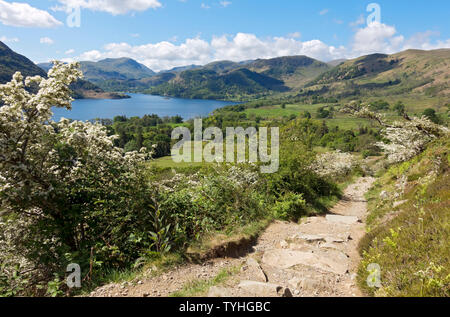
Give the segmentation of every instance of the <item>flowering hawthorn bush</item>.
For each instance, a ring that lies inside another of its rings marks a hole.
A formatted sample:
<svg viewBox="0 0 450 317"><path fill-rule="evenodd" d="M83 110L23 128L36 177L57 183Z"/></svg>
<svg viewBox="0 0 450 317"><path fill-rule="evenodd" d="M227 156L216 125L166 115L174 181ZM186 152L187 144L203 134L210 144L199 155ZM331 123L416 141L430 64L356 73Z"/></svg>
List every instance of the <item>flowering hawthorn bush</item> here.
<svg viewBox="0 0 450 317"><path fill-rule="evenodd" d="M359 105L355 103L350 103L342 109L343 112L352 114L357 117L370 119L378 122L383 127L382 134L387 142L378 142L376 145L385 151L390 163L395 163L407 161L425 150L426 146L433 140L437 138L449 134L449 129L443 126L434 123L424 116L420 118L415 117L411 118L404 112L404 121L397 121L392 123L388 123L383 114L370 111L369 106L365 105Z"/></svg>
<svg viewBox="0 0 450 317"><path fill-rule="evenodd" d="M348 174L355 166L357 162L355 157L349 153L345 153L338 151L333 152L329 152L319 155L311 166L312 170L319 175L324 177L328 176L332 177L335 176L339 176Z"/></svg>
<svg viewBox="0 0 450 317"><path fill-rule="evenodd" d="M120 265L135 257L140 247L146 247L147 237L137 241L128 238L133 232L150 232L151 201L150 192L140 166L146 155L138 152L125 153L113 144L115 136L108 136L106 128L101 125L64 119L57 123L52 121L52 107L72 108L69 85L82 76L77 63L66 64L55 62L46 79L39 76L25 78L19 73L14 74L12 81L0 87L0 140L0 222L9 226L20 224L22 229L8 233L8 237L0 240L0 264L5 263L8 254L15 252L16 257L20 255L33 270L38 270L49 277L72 261L85 266L90 262Z"/></svg>

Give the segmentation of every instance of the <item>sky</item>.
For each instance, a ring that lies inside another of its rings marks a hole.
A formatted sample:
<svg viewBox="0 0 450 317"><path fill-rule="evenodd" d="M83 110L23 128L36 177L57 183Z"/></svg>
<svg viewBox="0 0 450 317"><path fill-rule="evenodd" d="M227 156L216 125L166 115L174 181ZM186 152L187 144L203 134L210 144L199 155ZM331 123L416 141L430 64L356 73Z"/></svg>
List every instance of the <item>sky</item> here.
<svg viewBox="0 0 450 317"><path fill-rule="evenodd" d="M427 50L441 48L450 48L450 0L379 0L375 1L345 0L149 0L22 0L9 1L0 0L0 40L16 51L37 63L56 59L65 61L82 60L97 61L106 58L130 57L156 71L193 64L202 65L218 60L239 61L293 55L305 55L324 61L356 57L373 53L393 53L412 48Z"/></svg>

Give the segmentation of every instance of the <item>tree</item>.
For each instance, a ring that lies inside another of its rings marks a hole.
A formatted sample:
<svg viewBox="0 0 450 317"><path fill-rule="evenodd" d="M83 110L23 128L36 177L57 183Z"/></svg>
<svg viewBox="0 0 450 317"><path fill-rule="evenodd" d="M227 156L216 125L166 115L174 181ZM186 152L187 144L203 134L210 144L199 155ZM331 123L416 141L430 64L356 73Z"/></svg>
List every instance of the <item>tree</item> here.
<svg viewBox="0 0 450 317"><path fill-rule="evenodd" d="M393 107L392 110L396 112L399 116L403 116L405 113L406 108L405 107L402 101L398 101Z"/></svg>
<svg viewBox="0 0 450 317"><path fill-rule="evenodd" d="M388 110L390 106L389 103L383 100L376 100L378 101L371 102L369 106L370 110L375 111Z"/></svg>
<svg viewBox="0 0 450 317"><path fill-rule="evenodd" d="M9 239L14 246L13 251L25 258L30 270L39 272L45 278L53 277L53 273L64 271L67 261L73 261L85 267L89 265L90 252L94 247L96 260L108 265L119 265L139 256L139 250L151 239L148 232L152 230L150 219L151 192L140 168L146 154L135 152L125 153L114 145L115 136L108 136L106 128L97 123L62 120L57 123L52 121L52 106L71 109L71 101L69 85L81 76L77 63L65 64L56 61L46 80L39 76L25 78L19 73L14 74L12 81L0 87L0 99L3 103L0 112L0 224L8 219L8 228L21 228L10 232ZM139 242L128 239L131 232L141 235ZM3 239L0 243L0 263L4 255ZM34 94L30 87L39 87Z"/></svg>
<svg viewBox="0 0 450 317"><path fill-rule="evenodd" d="M368 105L353 103L349 103L340 110L345 113L349 113L357 117L370 119L375 121L383 127L382 135L387 142L378 142L377 146L384 150L388 156L389 161L393 163L405 161L415 156L425 150L427 144L436 138L442 136L449 134L449 129L443 126L434 123L424 116L420 118L415 117L411 119L405 112L403 116L404 121L398 121L391 123L386 120L384 115L371 111Z"/></svg>
<svg viewBox="0 0 450 317"><path fill-rule="evenodd" d="M422 115L426 117L431 121L437 124L441 123L440 122L439 117L437 115L435 110L431 108L428 108L423 111Z"/></svg>

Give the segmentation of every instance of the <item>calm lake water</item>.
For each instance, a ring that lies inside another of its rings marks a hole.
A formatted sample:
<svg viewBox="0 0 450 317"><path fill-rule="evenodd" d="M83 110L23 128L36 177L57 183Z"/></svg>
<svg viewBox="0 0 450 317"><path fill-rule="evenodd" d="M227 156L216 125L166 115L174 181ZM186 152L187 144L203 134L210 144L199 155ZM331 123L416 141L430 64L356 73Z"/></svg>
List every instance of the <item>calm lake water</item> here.
<svg viewBox="0 0 450 317"><path fill-rule="evenodd" d="M55 121L59 121L61 117L71 119L84 121L98 118L107 119L112 119L116 116L121 115L125 115L129 117L137 116L141 117L147 114L156 114L161 117L179 115L185 120L200 116L206 116L216 109L228 105L237 104L232 102L209 100L197 100L173 98L166 98L158 96L139 94L128 94L133 98L114 100L91 99L75 100L72 104L72 111L58 108L53 108Z"/></svg>

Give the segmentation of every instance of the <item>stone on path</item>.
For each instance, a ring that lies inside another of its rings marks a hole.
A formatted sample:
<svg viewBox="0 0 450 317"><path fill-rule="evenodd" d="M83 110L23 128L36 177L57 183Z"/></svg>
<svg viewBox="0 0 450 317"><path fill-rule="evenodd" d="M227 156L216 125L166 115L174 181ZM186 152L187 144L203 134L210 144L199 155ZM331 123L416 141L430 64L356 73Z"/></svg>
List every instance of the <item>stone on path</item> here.
<svg viewBox="0 0 450 317"><path fill-rule="evenodd" d="M304 240L308 242L318 242L337 243L341 243L346 242L351 239L350 238L350 234L349 233L346 233L342 234L338 234L337 236L333 236L325 234L316 235L308 234L304 234L294 235L293 238L295 239L299 239Z"/></svg>
<svg viewBox="0 0 450 317"><path fill-rule="evenodd" d="M255 259L250 257L250 258L247 259L246 263L252 275L254 276L255 280L262 282L268 282L268 280L267 276L259 264Z"/></svg>
<svg viewBox="0 0 450 317"><path fill-rule="evenodd" d="M305 234L301 234L296 237L299 239L306 240L308 242L324 242L325 240L326 239L322 236L318 235Z"/></svg>
<svg viewBox="0 0 450 317"><path fill-rule="evenodd" d="M208 297L231 297L232 294L230 290L226 288L222 287L214 286L210 288L208 293Z"/></svg>
<svg viewBox="0 0 450 317"><path fill-rule="evenodd" d="M348 271L349 261L347 256L343 252L336 250L318 250L314 252L310 252L290 250L284 250L276 249L274 250L266 251L263 256L263 263L275 267L282 269L288 269L298 265L305 265L316 269L341 275L346 273Z"/></svg>
<svg viewBox="0 0 450 317"><path fill-rule="evenodd" d="M252 296L257 297L292 297L292 294L289 288L285 288L276 284L259 282L257 281L240 281L239 288L243 290Z"/></svg>
<svg viewBox="0 0 450 317"><path fill-rule="evenodd" d="M332 215L326 215L326 220L331 223L341 223L351 225L359 222L360 220L355 216L350 216Z"/></svg>

